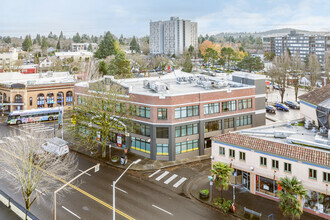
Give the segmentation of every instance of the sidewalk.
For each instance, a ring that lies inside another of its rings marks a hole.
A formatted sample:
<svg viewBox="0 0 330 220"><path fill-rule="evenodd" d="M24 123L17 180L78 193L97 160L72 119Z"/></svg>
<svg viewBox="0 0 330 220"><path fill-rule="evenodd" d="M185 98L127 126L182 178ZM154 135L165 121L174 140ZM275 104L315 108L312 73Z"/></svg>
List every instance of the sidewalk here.
<svg viewBox="0 0 330 220"><path fill-rule="evenodd" d="M152 160L128 151L127 156L127 164L121 166L120 160L114 163L110 160L109 153L109 148L107 147L106 157L102 159L101 152L101 147L99 146L98 150L95 154L89 150L86 150L86 145L85 148L81 142L78 148L74 146L70 148L79 153L83 154L87 156L91 156L95 159L106 164L120 168L125 169L134 161L141 159L141 161L137 164L132 166L129 170L142 171L149 171L167 168L176 166L189 163L198 162L202 160L210 160L210 155L205 155L193 157L188 159L184 159L173 161L168 161ZM123 149L111 147L111 156L116 155L120 158L125 154ZM70 142L73 142L72 138L64 136L66 137L64 139Z"/></svg>
<svg viewBox="0 0 330 220"><path fill-rule="evenodd" d="M267 215L273 214L275 219L285 219L280 210L278 206L279 204L278 202L268 199L252 194L247 190L243 188L235 188L235 203L236 211L235 215L239 216L239 217L244 219L244 207L253 210L262 214L262 219L267 219ZM199 198L199 193L201 189L210 189L210 186L208 178L208 174L204 174L193 180L190 182L191 187L187 189L193 197L201 202L211 205L210 200L204 201ZM223 191L223 195L226 200L233 200L233 187L230 185L228 191ZM316 220L321 218L305 212L304 212L300 219L305 220ZM220 197L220 190L216 189L215 185L213 185L213 199Z"/></svg>

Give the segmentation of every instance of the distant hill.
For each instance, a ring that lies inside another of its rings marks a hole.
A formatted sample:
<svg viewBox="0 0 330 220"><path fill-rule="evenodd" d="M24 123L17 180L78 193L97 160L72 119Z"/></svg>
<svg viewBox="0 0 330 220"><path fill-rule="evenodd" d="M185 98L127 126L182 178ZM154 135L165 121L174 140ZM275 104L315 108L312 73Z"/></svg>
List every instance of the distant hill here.
<svg viewBox="0 0 330 220"><path fill-rule="evenodd" d="M224 37L233 36L234 38L238 38L239 36L243 37L244 36L249 36L251 35L255 37L274 36L281 36L289 34L291 30L296 30L297 33L307 35L315 35L319 34L321 35L326 34L330 34L330 32L326 32L322 31L318 32L312 31L302 30L290 28L284 28L280 29L276 29L262 32L253 32L255 33L247 32L231 32L233 33L227 32L223 32L215 35L216 39L218 37Z"/></svg>

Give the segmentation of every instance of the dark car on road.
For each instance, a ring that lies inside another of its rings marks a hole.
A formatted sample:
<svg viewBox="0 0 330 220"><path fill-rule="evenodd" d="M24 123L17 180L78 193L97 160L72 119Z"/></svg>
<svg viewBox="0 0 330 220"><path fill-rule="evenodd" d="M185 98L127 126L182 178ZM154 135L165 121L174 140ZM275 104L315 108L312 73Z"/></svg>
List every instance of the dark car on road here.
<svg viewBox="0 0 330 220"><path fill-rule="evenodd" d="M284 104L280 103L276 103L275 107L276 107L277 110L288 111L289 111L289 107Z"/></svg>
<svg viewBox="0 0 330 220"><path fill-rule="evenodd" d="M266 105L266 111L267 113L271 113L276 114L276 108L272 106L268 105L267 107Z"/></svg>
<svg viewBox="0 0 330 220"><path fill-rule="evenodd" d="M286 104L288 107L295 109L300 109L300 105L296 102L291 101L287 101Z"/></svg>

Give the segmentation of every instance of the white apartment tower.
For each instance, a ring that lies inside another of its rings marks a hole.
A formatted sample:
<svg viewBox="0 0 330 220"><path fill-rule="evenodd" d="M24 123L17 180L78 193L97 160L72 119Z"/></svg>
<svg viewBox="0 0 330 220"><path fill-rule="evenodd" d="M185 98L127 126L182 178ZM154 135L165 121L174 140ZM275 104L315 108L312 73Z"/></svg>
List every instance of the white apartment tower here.
<svg viewBox="0 0 330 220"><path fill-rule="evenodd" d="M181 19L181 20L177 17L172 17L167 21L162 21L150 22L150 39L149 37L150 53L153 54L167 54L171 55L175 54L176 55L183 54L185 50L188 50L189 46L191 45L196 49L198 45L197 40L198 40L197 35L197 22L192 22L189 20L185 20Z"/></svg>

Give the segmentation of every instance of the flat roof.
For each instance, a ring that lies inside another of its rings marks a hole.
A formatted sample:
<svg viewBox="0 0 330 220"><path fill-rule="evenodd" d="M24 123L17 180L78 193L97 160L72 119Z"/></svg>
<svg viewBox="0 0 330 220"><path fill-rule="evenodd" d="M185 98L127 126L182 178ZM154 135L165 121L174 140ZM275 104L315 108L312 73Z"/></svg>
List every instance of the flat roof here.
<svg viewBox="0 0 330 220"><path fill-rule="evenodd" d="M216 76L211 76L204 74L195 74L187 73L179 71L176 71L171 73L167 73L158 77L138 78L122 79L118 79L112 80L129 89L130 93L143 95L156 96L170 96L201 93L206 93L218 91L229 91L237 89L241 89L254 88L254 86L235 82L232 81L232 76L224 73L217 73ZM243 73L234 73L234 75L246 77L257 77L262 78L265 77L260 75L254 76L255 74L247 75ZM107 78L114 79L110 76L104 76ZM161 88L158 91L157 88Z"/></svg>
<svg viewBox="0 0 330 220"><path fill-rule="evenodd" d="M41 73L29 74L25 74L18 72L3 72L5 73L0 73L0 84L7 85L18 84L16 83L26 84L27 86L34 85L50 84L65 83L74 83L75 81L73 76L68 72L51 72Z"/></svg>

